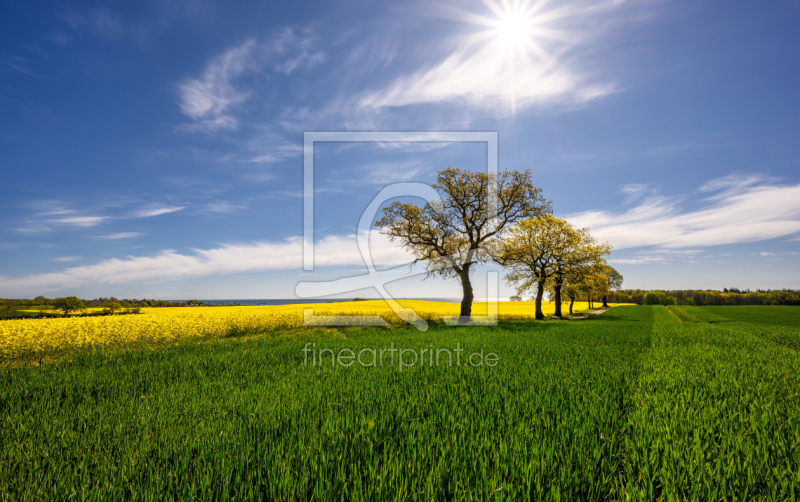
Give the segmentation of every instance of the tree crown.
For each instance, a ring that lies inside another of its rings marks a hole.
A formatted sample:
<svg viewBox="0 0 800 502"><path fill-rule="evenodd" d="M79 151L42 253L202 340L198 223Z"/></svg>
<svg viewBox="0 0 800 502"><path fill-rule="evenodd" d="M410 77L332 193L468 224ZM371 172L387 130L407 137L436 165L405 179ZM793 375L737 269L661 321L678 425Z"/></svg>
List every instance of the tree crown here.
<svg viewBox="0 0 800 502"><path fill-rule="evenodd" d="M455 168L448 168L438 173L437 180L432 186L441 196L441 201L427 202L423 207L398 201L383 209L383 217L375 223L391 241L400 241L415 257L414 263L427 262L428 273L446 276L462 274L474 263L487 261L497 250L503 233L512 224L525 218L542 216L551 212L550 201L542 198L541 189L533 186L531 172L505 171L494 173L471 172Z"/></svg>
<svg viewBox="0 0 800 502"><path fill-rule="evenodd" d="M55 299L54 304L55 308L63 311L65 315L72 311L82 310L84 307L83 301L74 296L69 297L59 298Z"/></svg>
<svg viewBox="0 0 800 502"><path fill-rule="evenodd" d="M603 262L610 249L609 244L598 244L586 229L577 229L567 221L548 214L537 218L523 220L511 228L509 235L504 241L503 253L494 260L510 269L505 277L507 282L516 286L519 293L539 285L546 286L554 281L561 285L582 279L595 264Z"/></svg>

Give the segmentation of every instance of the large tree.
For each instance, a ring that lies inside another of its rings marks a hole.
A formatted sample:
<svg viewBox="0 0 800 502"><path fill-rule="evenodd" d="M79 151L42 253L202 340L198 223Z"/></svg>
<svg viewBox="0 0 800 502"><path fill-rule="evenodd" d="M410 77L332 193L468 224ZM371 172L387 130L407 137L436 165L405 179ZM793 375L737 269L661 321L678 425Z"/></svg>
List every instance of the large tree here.
<svg viewBox="0 0 800 502"><path fill-rule="evenodd" d="M542 304L545 287L559 269L559 265L567 254L579 244L580 236L568 222L548 214L540 217L522 220L509 231L508 237L504 239L502 253L495 258L496 262L508 268L505 278L507 283L516 287L518 294L535 288L535 319L543 319ZM560 292L555 302L560 306Z"/></svg>
<svg viewBox="0 0 800 502"><path fill-rule="evenodd" d="M72 311L79 311L84 309L83 301L74 296L69 297L59 298L55 299L53 304L56 309L63 311L65 317Z"/></svg>
<svg viewBox="0 0 800 502"><path fill-rule="evenodd" d="M375 223L390 240L399 242L415 256L414 263L426 263L428 276L459 277L463 294L460 312L462 318L471 316L474 296L470 276L473 265L490 260L509 226L523 219L539 217L551 213L551 202L542 197L540 188L533 186L531 172L505 171L490 173L466 171L456 168L448 168L438 173L437 180L432 186L440 195L440 201L426 203L423 207L397 200L383 210L383 217Z"/></svg>

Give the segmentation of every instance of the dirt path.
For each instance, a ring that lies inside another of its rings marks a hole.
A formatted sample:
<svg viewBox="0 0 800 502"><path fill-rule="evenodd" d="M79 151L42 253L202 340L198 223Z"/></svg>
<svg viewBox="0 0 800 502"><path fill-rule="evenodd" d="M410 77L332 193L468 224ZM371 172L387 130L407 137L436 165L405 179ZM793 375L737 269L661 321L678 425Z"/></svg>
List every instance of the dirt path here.
<svg viewBox="0 0 800 502"><path fill-rule="evenodd" d="M580 314L576 316L570 317L563 320L571 321L574 320L583 319L589 316L594 316L599 315L610 309L610 307L601 308L590 312Z"/></svg>

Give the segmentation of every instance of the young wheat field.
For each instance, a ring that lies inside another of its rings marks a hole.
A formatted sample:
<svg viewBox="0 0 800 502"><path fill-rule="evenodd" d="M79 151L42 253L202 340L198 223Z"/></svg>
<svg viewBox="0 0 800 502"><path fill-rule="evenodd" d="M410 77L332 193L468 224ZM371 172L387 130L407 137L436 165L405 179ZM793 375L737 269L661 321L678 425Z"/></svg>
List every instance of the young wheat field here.
<svg viewBox="0 0 800 502"><path fill-rule="evenodd" d="M320 313L382 314L392 328L302 328L302 307L147 309L143 315L0 322L3 359L0 392L0 500L797 500L800 493L800 308L617 306L603 314L579 320L531 320L531 303L501 304L499 326L445 327L436 316L457 314L457 306L432 305L423 316L431 321L428 332L404 326L376 301L312 306ZM334 353L382 350L392 346L417 351L445 349L496 355L494 365L447 359L436 365L424 355L416 365L342 365L319 355L324 348Z"/></svg>

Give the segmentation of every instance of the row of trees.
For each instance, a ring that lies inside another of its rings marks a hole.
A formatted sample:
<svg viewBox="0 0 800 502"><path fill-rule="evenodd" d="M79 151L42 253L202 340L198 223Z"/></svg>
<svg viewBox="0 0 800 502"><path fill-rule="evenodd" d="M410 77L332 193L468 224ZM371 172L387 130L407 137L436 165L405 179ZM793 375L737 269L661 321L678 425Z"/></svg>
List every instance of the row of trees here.
<svg viewBox="0 0 800 502"><path fill-rule="evenodd" d="M650 291L635 289L615 291L609 295L609 301L616 303L634 303L640 305L646 304L706 305L800 305L800 291L787 289L781 290L762 290L752 291L735 288L726 288L722 291L712 290L692 290Z"/></svg>
<svg viewBox="0 0 800 502"><path fill-rule="evenodd" d="M520 293L527 291L535 291L536 318L543 318L542 301L546 290L555 304L555 316L562 316L561 308L565 298L569 299L569 310L572 315L574 303L579 297L586 298L591 307L593 297L603 297L603 306L607 306L607 296L611 291L620 287L623 280L621 274L607 264L606 257L610 252L611 246L607 243L598 243L587 229L578 229L565 220L547 214L540 217L522 220L509 231L509 235L502 242L503 248L493 260L509 269L504 278Z"/></svg>
<svg viewBox="0 0 800 502"><path fill-rule="evenodd" d="M200 300L190 300L186 302L172 302L160 300L118 300L114 298L104 298L93 300L83 300L74 296L51 299L41 296L32 300L0 299L0 317L4 318L25 317L31 317L26 311L39 310L39 316L44 316L49 311L53 310L60 311L66 316L73 312L80 312L90 308L103 307L102 312L93 315L125 313L138 313L141 307L181 307L206 305Z"/></svg>
<svg viewBox="0 0 800 502"><path fill-rule="evenodd" d="M72 312L77 312L85 310L87 306L84 301L73 295L68 297L57 298L50 303L55 309L63 312L64 316L68 316ZM111 315L119 313L139 313L139 307L129 308L125 308L119 301L115 300L106 300L103 305L105 307L99 315Z"/></svg>
<svg viewBox="0 0 800 502"><path fill-rule="evenodd" d="M515 287L520 295L527 291L535 291L536 319L544 318L541 306L545 290L550 289L555 299L556 315L561 315L562 297L570 298L570 314L576 297L582 296L590 300L600 293L606 303L607 294L621 286L622 276L605 262L612 246L598 243L586 229L577 229L564 220L552 216L551 201L543 199L540 188L533 186L530 171L504 171L496 173L468 172L453 167L438 172L437 181L432 186L440 195L440 200L428 201L424 206L398 201L383 209L383 217L375 223L390 240L399 242L415 256L414 264L425 264L428 275L459 279L463 294L460 312L462 318L470 317L474 296L470 275L475 264L493 262L507 267L506 282Z"/></svg>

